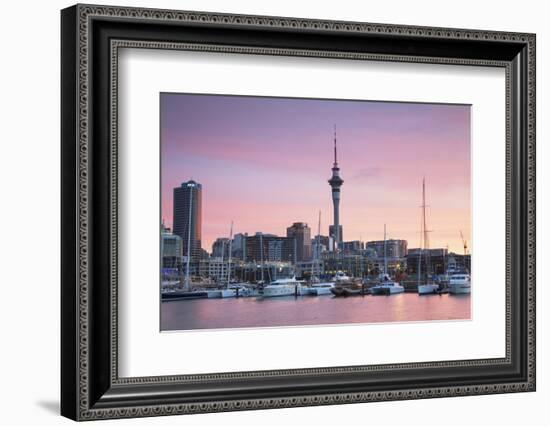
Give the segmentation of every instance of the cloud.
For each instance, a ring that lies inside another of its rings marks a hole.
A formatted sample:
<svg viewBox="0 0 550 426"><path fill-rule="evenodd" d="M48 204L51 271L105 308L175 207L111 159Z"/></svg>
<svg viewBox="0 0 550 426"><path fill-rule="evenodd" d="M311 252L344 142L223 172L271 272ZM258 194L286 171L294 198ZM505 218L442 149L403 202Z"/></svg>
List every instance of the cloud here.
<svg viewBox="0 0 550 426"><path fill-rule="evenodd" d="M360 169L352 178L353 180L364 181L370 180L370 179L374 177L378 177L381 173L381 169L378 167L365 167L367 168Z"/></svg>

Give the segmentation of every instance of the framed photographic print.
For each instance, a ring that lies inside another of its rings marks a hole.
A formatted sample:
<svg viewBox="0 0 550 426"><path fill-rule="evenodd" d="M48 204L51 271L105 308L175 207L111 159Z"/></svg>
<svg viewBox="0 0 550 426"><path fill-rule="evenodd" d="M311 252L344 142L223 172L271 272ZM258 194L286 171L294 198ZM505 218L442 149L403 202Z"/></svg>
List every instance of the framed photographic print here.
<svg viewBox="0 0 550 426"><path fill-rule="evenodd" d="M77 420L148 416L528 391L535 391L535 38L532 34L83 5L62 10L62 415Z"/></svg>

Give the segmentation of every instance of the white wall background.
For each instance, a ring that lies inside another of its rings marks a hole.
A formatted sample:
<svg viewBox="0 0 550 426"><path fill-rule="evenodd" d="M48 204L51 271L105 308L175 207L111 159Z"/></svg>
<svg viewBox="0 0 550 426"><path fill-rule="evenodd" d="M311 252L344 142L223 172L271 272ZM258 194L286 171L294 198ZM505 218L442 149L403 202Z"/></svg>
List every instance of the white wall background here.
<svg viewBox="0 0 550 426"><path fill-rule="evenodd" d="M59 10L73 3L65 1L54 0L46 2L29 1L2 5L0 87L0 183L2 202L0 210L0 328L0 395L2 424L69 424L68 420L58 416L59 394L59 126ZM535 0L515 1L482 1L465 0L449 3L428 0L379 2L270 0L261 2L246 0L208 0L114 1L103 0L102 4L112 4L180 9L436 26L533 32L537 33L538 156L538 310L538 391L534 393L337 406L147 419L119 420L119 424L168 424L210 425L223 423L230 425L271 425L309 423L321 425L356 424L458 425L476 424L485 421L500 425L547 424L547 405L550 398L550 359L548 347L550 326L549 306L550 302L543 262L550 254L544 240L550 238L548 222L550 173L544 166L550 159L550 152L546 142L550 127L544 120L550 113L548 82L550 71L550 34L544 2Z"/></svg>

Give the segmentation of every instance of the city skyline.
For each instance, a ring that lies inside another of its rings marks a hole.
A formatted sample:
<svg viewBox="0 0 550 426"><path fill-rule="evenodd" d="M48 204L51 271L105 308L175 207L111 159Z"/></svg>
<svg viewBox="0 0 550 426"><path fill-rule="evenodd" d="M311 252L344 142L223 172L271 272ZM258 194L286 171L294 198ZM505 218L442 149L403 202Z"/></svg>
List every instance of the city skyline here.
<svg viewBox="0 0 550 426"><path fill-rule="evenodd" d="M470 108L466 105L418 104L360 101L330 101L326 100L173 94L161 94L161 215L167 226L172 227L172 191L183 182L194 179L203 185L203 212L202 247L209 252L216 238L229 236L230 221L234 221L234 233L254 234L259 231L283 236L288 227L297 222L308 223L314 237L317 232L318 211L322 211L321 235L328 235L333 215L330 188L327 184L333 162L333 126L338 125L338 160L341 177L345 180L340 201L340 223L344 228L345 241L359 240L366 241L382 239L384 222L388 225L388 238L408 239L410 248L417 247L420 240L420 211L422 178L427 180L428 223L432 247L448 247L452 252L463 253L460 230L470 241Z"/></svg>

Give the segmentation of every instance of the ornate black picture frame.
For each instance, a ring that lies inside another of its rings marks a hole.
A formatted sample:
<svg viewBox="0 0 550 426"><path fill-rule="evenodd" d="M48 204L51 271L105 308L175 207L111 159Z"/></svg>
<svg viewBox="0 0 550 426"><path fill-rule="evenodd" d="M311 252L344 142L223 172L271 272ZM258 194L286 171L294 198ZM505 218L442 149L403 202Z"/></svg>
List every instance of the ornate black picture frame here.
<svg viewBox="0 0 550 426"><path fill-rule="evenodd" d="M62 86L62 267L61 300L62 339L61 414L75 420L83 420L240 410L529 391L535 391L535 34L531 34L252 16L85 5L76 5L61 12ZM120 47L192 50L368 60L503 67L506 72L506 205L506 354L505 358L419 363L353 366L328 366L321 368L172 376L123 378L118 377L117 276L117 54Z"/></svg>

